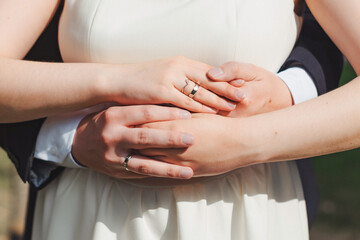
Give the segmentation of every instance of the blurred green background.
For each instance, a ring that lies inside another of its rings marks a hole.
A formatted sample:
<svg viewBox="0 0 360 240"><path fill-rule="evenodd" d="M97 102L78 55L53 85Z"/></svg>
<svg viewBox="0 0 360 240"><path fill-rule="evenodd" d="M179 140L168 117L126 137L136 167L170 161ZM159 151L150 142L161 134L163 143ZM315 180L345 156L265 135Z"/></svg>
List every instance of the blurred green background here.
<svg viewBox="0 0 360 240"><path fill-rule="evenodd" d="M313 163L315 172L317 177L320 194L320 200L317 217L311 230L311 239L318 240L360 240L360 207L358 206L360 202L360 149L356 149L351 151L314 158ZM0 240L6 239L7 230L14 221L13 213L19 210L17 206L17 195L9 190L14 188L14 181L20 182L13 177L17 175L14 169L4 152L0 150ZM350 65L346 62L345 64L340 85L344 84L356 76Z"/></svg>

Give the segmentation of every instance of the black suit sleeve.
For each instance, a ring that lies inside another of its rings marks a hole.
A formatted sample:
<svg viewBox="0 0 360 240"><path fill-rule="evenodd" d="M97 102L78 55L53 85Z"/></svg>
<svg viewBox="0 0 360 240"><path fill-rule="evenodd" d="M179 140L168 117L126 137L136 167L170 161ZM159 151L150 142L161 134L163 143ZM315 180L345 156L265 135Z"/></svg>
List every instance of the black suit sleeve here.
<svg viewBox="0 0 360 240"><path fill-rule="evenodd" d="M21 123L7 124L0 124L0 145L7 153L9 157L14 164L17 170L19 175L24 182L31 179L42 178L48 178L53 174L46 174L40 177L41 172L37 171L30 171L35 168L33 167L38 165L34 159L33 156L37 136L45 119L40 119ZM59 19L63 5L62 1L53 19L34 45L25 58L26 60L30 60L52 62L62 62L58 45L58 25ZM52 168L56 168L53 165Z"/></svg>
<svg viewBox="0 0 360 240"><path fill-rule="evenodd" d="M338 85L342 70L343 64L343 56L334 44L322 29L313 16L308 8L306 8L304 18L303 26L298 40L293 50L283 66L280 70L284 70L288 68L297 66L305 69L312 78L316 86L319 95L326 93L328 91L335 89Z"/></svg>

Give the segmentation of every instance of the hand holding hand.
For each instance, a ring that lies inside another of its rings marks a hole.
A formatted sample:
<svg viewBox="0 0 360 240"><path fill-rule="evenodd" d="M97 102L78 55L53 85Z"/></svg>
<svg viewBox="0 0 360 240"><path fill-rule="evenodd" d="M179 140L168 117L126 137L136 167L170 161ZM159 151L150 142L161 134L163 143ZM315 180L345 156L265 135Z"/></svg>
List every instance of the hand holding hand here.
<svg viewBox="0 0 360 240"><path fill-rule="evenodd" d="M224 117L216 115L202 114L193 114L193 118L186 120L151 123L143 125L144 128L150 128L161 129L190 132L194 135L194 144L186 149L163 149L159 148L143 149L139 151L141 154L158 159L162 161L192 168L196 177L202 176L217 175L227 172L242 166L253 164L253 157L255 154L250 151L250 138L246 141L240 141L241 138L237 137L236 125L239 125L239 119Z"/></svg>
<svg viewBox="0 0 360 240"><path fill-rule="evenodd" d="M110 74L106 79L113 79L107 84L111 90L110 91L111 101L115 101L121 104L171 104L194 112L215 113L219 110L228 111L234 110L236 106L234 102L241 100L240 91L235 87L225 82L212 81L206 75L207 71L213 67L206 64L188 59L184 57L173 57L173 58L157 60L145 63L124 65L123 69L115 65ZM125 82L120 81L120 88L113 86L119 86L118 77L126 78ZM188 97L192 92L194 97ZM200 86L197 91L196 83Z"/></svg>
<svg viewBox="0 0 360 240"><path fill-rule="evenodd" d="M114 177L121 178L141 178L146 177L143 174L150 176L155 175L159 177L186 178L191 178L193 174L192 170L188 167L179 166L157 161L151 158L137 155L133 155L126 167L131 171L126 171L123 164L126 157L133 149L138 150L146 148L165 148L184 149L193 144L193 135L177 131L140 128L136 128L137 125L146 123L179 119L186 119L191 117L190 113L184 110L174 108L146 105L148 106L135 106L113 107L96 114L89 115L82 120L75 134L73 144L72 153L75 159L80 163L95 170Z"/></svg>
<svg viewBox="0 0 360 240"><path fill-rule="evenodd" d="M276 75L264 69L251 64L235 62L229 62L217 68L210 69L208 73L208 77L215 81L220 81L229 82L233 85L239 87L243 94L243 99L237 106L236 110L229 112L222 112L219 114L234 117L243 117L272 111L291 106L293 103L291 94L285 83Z"/></svg>

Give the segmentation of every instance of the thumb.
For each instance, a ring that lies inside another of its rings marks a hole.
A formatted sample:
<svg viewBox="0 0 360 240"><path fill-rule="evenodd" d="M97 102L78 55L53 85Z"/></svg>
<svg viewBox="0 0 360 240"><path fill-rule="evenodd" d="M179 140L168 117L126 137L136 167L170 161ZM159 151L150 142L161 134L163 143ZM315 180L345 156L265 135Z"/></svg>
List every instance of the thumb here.
<svg viewBox="0 0 360 240"><path fill-rule="evenodd" d="M251 64L236 62L228 62L218 67L216 67L209 70L207 74L209 78L215 81L231 81L237 79L241 79L247 81L251 81L255 79L257 75L258 69L257 67Z"/></svg>

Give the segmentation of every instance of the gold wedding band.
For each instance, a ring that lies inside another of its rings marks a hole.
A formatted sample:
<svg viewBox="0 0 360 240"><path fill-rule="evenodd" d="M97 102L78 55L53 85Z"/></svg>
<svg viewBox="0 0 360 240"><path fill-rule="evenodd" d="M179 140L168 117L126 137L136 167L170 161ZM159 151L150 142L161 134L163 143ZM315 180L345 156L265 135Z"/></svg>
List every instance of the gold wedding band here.
<svg viewBox="0 0 360 240"><path fill-rule="evenodd" d="M193 89L189 95L188 96L188 97L193 98L199 89L200 85L199 83L195 83L195 85Z"/></svg>

